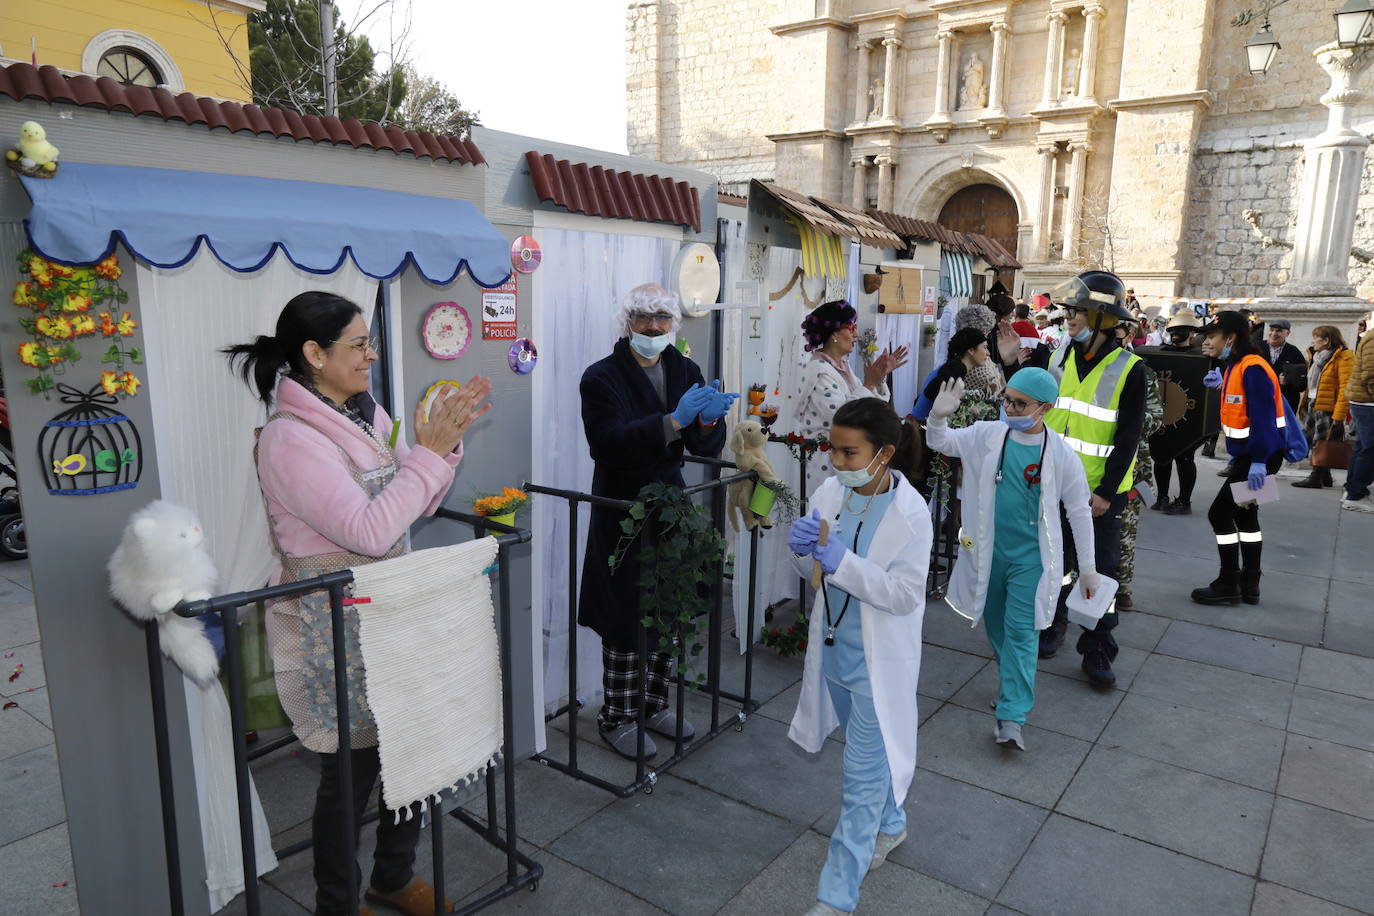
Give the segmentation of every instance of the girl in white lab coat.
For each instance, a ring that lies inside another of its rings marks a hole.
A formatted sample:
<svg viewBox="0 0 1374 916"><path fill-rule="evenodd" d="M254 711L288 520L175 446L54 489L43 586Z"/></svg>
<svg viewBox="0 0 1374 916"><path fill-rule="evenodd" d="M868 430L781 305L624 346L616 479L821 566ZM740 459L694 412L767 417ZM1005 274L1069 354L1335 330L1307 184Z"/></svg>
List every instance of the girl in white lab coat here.
<svg viewBox="0 0 1374 916"><path fill-rule="evenodd" d="M1022 727L1033 704L1039 631L1051 624L1061 589L1063 548L1060 505L1068 521L1078 556L1080 584L1086 597L1098 589L1089 491L1082 463L1060 434L1046 428L1042 419L1058 398L1058 383L1046 370L1027 367L1014 373L1003 395L1000 419L951 430L946 422L960 403L963 381L948 381L936 398L928 419L927 441L932 449L963 461L964 475L960 548L945 600L975 625L982 618L1000 670L994 736L997 743L1025 750Z"/></svg>
<svg viewBox="0 0 1374 916"><path fill-rule="evenodd" d="M826 579L812 610L801 695L788 735L808 752L819 752L836 726L844 726L843 805L820 879L814 916L854 911L863 877L906 838L905 798L915 771L918 716L916 703L926 582L932 534L929 510L923 498L892 466L900 450L912 448L909 434L885 400L866 398L844 404L834 415L830 435L835 473L814 493L811 515L794 523L789 540L799 572L808 576L818 561ZM822 521L827 527L825 544L819 543Z"/></svg>

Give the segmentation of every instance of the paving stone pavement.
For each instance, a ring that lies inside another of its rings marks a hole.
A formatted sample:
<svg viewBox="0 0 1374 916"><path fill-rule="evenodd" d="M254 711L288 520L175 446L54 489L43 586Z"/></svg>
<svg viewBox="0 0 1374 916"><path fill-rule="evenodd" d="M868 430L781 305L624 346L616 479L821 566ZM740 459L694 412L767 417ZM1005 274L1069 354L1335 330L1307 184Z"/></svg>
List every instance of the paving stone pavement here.
<svg viewBox="0 0 1374 916"><path fill-rule="evenodd" d="M972 630L943 603L931 602L926 612L918 772L907 801L911 836L865 884L858 913L1007 914L1374 914L1374 552L1374 517L1338 510L1338 492L1282 489L1282 501L1263 510L1266 572L1262 605L1208 608L1190 603L1187 592L1215 575L1215 550L1204 516L1219 464L1203 460L1194 517L1169 517L1147 511L1141 527L1136 598L1142 610L1122 615L1118 689L1099 693L1084 682L1072 644L1042 666L1024 754L1002 750L991 741L995 667L981 629ZM516 767L518 824L524 850L546 869L536 892L520 891L485 913L798 915L809 907L840 803L840 735L818 755L805 755L786 738L802 665L759 652L754 680L761 707L738 732L729 730L659 777L654 792L621 799L529 760ZM7 672L23 659L26 672L0 691L21 704L0 716L0 914L77 913L34 622L24 566L0 566L0 636ZM257 783L279 845L306 836L316 776L311 754L282 750L255 763ZM445 817L445 858L450 894L471 902L501 884L504 860L451 819ZM264 881L264 913L298 916L311 910L308 853L288 859ZM579 751L584 768L627 783L633 768L600 745L584 710ZM566 727L548 729L551 756L566 754ZM727 688L740 689L740 662L731 656L724 664ZM700 726L708 706L693 696L687 709ZM416 868L430 868L430 842L424 837ZM371 850L372 831L363 831L363 854ZM242 899L225 911L243 913Z"/></svg>

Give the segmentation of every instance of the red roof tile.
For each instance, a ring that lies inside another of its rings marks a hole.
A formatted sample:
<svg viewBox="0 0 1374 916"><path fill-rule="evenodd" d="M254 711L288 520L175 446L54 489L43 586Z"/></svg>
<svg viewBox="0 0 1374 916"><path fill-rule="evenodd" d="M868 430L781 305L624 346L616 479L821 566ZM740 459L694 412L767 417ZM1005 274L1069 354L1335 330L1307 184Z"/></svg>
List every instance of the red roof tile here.
<svg viewBox="0 0 1374 916"><path fill-rule="evenodd" d="M529 151L526 159L536 194L540 201L552 203L573 212L606 218L618 218L649 222L664 222L689 227L699 232L701 227L701 210L698 190L687 181L676 181L656 175L624 172L580 162L576 163Z"/></svg>
<svg viewBox="0 0 1374 916"><path fill-rule="evenodd" d="M37 67L21 62L0 68L0 94L21 101L29 99L145 115L236 132L247 132L402 153L413 153L416 157L470 164L485 164L486 160L473 142L457 137L412 132L368 122L300 114L293 111L201 97L188 92L176 95L163 88L125 86L107 77L93 78L86 75L67 75L51 65Z"/></svg>

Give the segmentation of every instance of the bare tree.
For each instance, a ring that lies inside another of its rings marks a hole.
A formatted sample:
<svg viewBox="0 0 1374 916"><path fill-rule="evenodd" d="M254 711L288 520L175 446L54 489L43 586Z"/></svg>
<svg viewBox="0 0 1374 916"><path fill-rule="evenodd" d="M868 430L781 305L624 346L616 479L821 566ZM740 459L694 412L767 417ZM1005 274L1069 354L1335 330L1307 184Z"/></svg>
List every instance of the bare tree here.
<svg viewBox="0 0 1374 916"><path fill-rule="evenodd" d="M1096 269L1114 271L1118 246L1127 240L1121 229L1120 209L1118 203L1106 193L1085 193L1079 205L1078 224L1077 255L1073 263L1083 270Z"/></svg>

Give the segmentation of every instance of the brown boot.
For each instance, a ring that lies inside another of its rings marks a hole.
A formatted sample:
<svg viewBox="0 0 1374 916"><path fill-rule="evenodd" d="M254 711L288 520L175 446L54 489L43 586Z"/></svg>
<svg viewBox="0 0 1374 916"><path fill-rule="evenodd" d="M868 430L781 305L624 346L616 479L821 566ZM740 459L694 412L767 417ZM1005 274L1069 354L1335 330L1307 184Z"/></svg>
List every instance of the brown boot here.
<svg viewBox="0 0 1374 916"><path fill-rule="evenodd" d="M391 894L384 894L369 887L366 893L366 899L371 902L385 905L408 916L433 916L435 911L434 900L434 888L422 878L414 877L405 887ZM444 903L444 913L451 913L454 909L453 903L445 896Z"/></svg>

